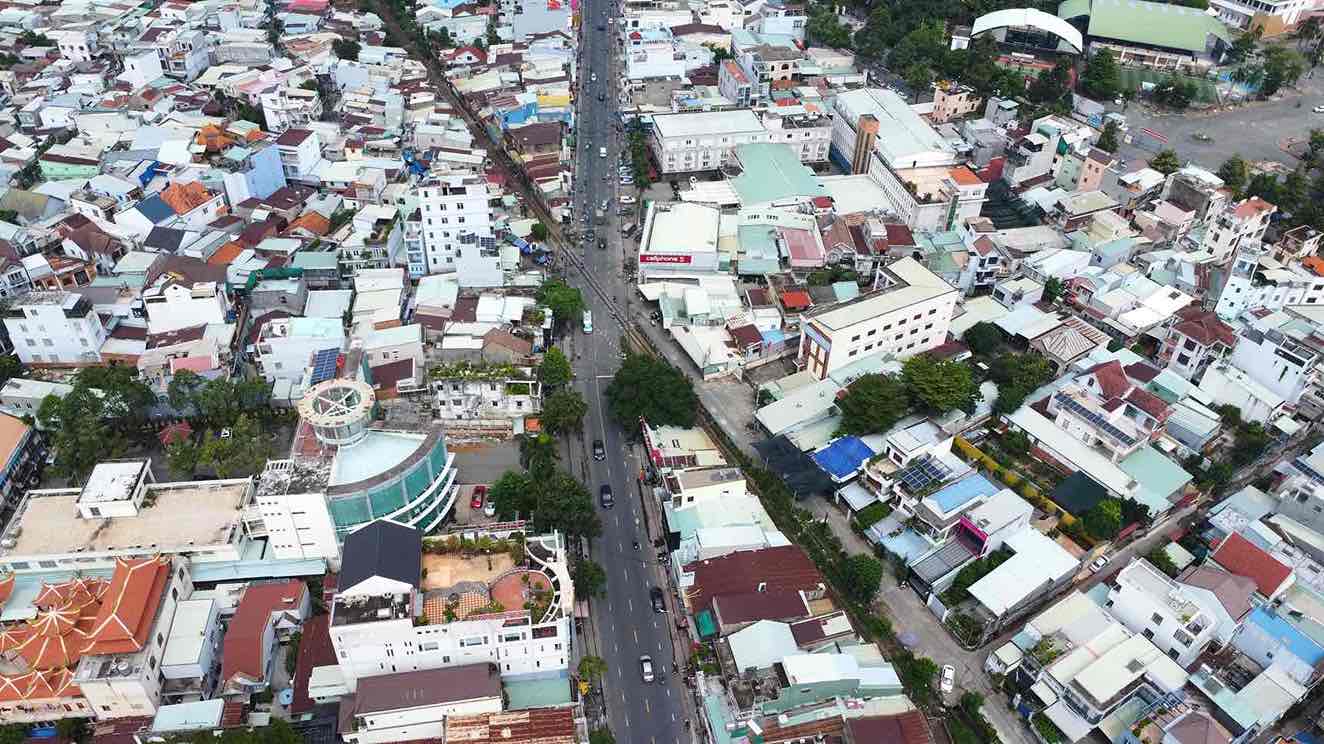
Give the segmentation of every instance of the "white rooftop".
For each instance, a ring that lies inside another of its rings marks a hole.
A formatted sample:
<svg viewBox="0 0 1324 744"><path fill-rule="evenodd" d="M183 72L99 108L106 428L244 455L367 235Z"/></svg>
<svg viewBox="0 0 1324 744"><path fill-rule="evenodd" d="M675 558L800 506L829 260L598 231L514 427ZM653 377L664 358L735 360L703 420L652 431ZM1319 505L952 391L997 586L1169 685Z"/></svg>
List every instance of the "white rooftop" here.
<svg viewBox="0 0 1324 744"><path fill-rule="evenodd" d="M807 317L812 318L814 322L830 330L840 330L911 306L956 291L953 287L911 257L905 257L886 267L883 271L892 274L900 282L896 285L862 295L857 299L808 313Z"/></svg>
<svg viewBox="0 0 1324 744"><path fill-rule="evenodd" d="M102 503L129 500L133 495L134 488L148 463L145 459L132 461L98 463L93 469L82 489L78 501L88 503Z"/></svg>
<svg viewBox="0 0 1324 744"><path fill-rule="evenodd" d="M1054 541L1030 526L1006 538L1005 543L1015 554L969 588L969 593L995 616L1000 616L1045 585L1056 581L1078 570L1079 560Z"/></svg>
<svg viewBox="0 0 1324 744"><path fill-rule="evenodd" d="M661 138L687 137L707 137L724 134L763 131L765 127L753 111L747 108L724 111L672 113L655 115L653 119L653 126Z"/></svg>

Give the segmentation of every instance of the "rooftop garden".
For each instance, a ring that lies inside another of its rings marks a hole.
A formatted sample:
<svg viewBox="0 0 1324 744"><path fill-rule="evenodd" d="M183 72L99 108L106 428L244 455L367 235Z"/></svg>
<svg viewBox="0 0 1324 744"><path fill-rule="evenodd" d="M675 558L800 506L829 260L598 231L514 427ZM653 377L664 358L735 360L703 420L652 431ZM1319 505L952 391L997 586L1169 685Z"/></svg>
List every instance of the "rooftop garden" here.
<svg viewBox="0 0 1324 744"><path fill-rule="evenodd" d="M527 370L510 363L457 361L457 362L434 365L428 372L431 380L453 380L457 379L487 381L532 380L531 375Z"/></svg>

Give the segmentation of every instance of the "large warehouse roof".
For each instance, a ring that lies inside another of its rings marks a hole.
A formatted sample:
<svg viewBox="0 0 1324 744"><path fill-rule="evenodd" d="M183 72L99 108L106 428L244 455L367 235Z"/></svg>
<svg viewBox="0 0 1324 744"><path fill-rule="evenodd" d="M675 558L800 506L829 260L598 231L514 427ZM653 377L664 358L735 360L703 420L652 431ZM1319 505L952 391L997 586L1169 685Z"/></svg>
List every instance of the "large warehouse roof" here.
<svg viewBox="0 0 1324 744"><path fill-rule="evenodd" d="M1142 0L1067 0L1059 5L1058 16L1063 19L1089 14L1089 23L1087 33L1089 37L1181 50L1196 54L1206 52L1210 34L1229 42L1230 35L1226 26L1215 17L1193 8Z"/></svg>
<svg viewBox="0 0 1324 744"><path fill-rule="evenodd" d="M1084 42L1081 33L1063 19L1033 8L1013 8L992 12L981 16L974 21L971 34L978 35L994 29L1009 27L1033 27L1055 35L1072 46L1077 53L1084 51Z"/></svg>

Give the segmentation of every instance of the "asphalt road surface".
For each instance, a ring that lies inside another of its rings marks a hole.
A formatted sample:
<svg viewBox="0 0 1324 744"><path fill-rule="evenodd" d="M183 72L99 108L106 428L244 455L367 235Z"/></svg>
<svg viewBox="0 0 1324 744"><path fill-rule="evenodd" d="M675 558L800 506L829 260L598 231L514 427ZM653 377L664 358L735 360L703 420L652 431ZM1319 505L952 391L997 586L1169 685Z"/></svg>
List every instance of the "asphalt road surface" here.
<svg viewBox="0 0 1324 744"><path fill-rule="evenodd" d="M602 683L607 721L618 742L656 744L690 742L685 701L689 693L673 668L675 654L670 629L673 616L652 610L649 587L665 585L647 527L638 482L640 464L629 443L629 434L607 414L605 391L620 363L621 324L615 316L628 317L620 223L615 214L618 194L617 164L623 141L618 130L615 37L620 25L607 23L620 15L612 0L584 0L579 106L576 129L577 169L574 199L574 237L564 249L576 253L578 261L561 260L568 282L582 290L593 319L593 333L585 333L579 318L572 321L575 383L588 404L582 454L587 464L587 484L596 501L603 528L601 536L593 541L591 553L607 572L606 596L592 602L592 623L596 638L591 648L606 660L609 670ZM651 655L655 668L665 672L665 680L644 683L640 667L640 656ZM598 492L603 484L610 484L616 505L610 509L601 508ZM603 440L607 458L592 460L591 441ZM608 215L605 225L593 225L593 216L605 201ZM598 248L597 238L606 239L606 248ZM600 147L607 147L607 157L600 157ZM581 264L583 271L576 271L571 263Z"/></svg>
<svg viewBox="0 0 1324 744"><path fill-rule="evenodd" d="M1282 149L1290 141L1308 137L1310 128L1324 128L1324 114L1313 114L1311 108L1324 103L1324 72L1310 77L1303 77L1294 88L1287 89L1272 100L1252 103L1206 113L1180 113L1161 111L1132 103L1124 113L1133 134L1142 128L1150 128L1164 135L1183 162L1191 161L1213 170L1232 154L1237 153L1247 160L1279 162L1293 169L1299 161ZM1148 159L1153 153L1124 144L1119 154L1126 159ZM1200 141L1193 136L1199 132L1209 138Z"/></svg>

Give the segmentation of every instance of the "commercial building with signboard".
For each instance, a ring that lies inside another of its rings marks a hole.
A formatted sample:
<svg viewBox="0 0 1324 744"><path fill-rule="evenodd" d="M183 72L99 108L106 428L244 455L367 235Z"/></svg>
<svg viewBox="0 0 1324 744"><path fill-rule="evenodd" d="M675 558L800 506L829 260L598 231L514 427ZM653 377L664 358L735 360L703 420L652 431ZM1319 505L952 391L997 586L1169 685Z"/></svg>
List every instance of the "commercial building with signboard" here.
<svg viewBox="0 0 1324 744"><path fill-rule="evenodd" d="M730 272L730 259L724 261L718 250L720 213L716 208L704 205L687 203L653 203L649 204L641 239L638 263L640 283L669 278L683 278Z"/></svg>

